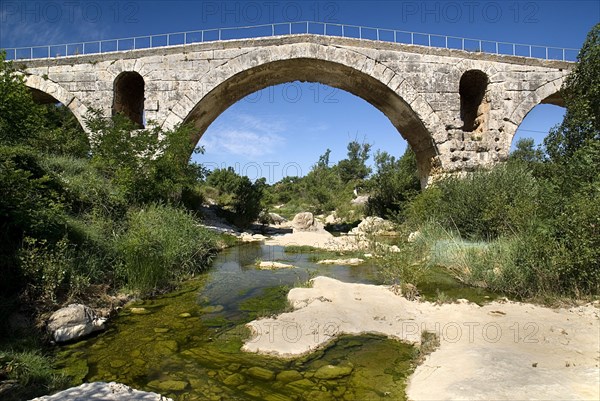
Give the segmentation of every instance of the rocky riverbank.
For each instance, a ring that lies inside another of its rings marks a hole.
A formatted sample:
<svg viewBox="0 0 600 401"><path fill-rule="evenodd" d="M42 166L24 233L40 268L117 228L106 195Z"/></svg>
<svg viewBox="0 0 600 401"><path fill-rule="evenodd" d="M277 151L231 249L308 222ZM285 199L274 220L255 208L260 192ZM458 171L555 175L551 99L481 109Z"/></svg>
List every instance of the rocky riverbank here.
<svg viewBox="0 0 600 401"><path fill-rule="evenodd" d="M316 277L311 288L294 288L287 297L295 310L276 317L256 320L247 325L255 333L242 347L247 351L289 357L305 354L321 347L340 334L377 333L418 345L423 331L433 332L439 337L440 345L412 375L408 389L408 397L413 400L444 399L486 399L503 400L526 399L563 400L587 400L600 398L600 346L599 303L566 309L554 309L523 303L504 301L491 303L481 306L466 301L439 305L426 302L409 301L383 286L344 283L327 277Z"/></svg>

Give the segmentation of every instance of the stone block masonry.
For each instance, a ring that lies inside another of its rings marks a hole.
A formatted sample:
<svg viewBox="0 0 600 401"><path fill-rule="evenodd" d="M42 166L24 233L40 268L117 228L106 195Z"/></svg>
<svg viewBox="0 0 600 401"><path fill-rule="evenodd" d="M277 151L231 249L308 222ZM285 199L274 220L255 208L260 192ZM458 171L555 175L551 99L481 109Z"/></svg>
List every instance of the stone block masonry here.
<svg viewBox="0 0 600 401"><path fill-rule="evenodd" d="M416 153L423 186L437 174L461 172L494 165L507 159L514 134L527 113L540 102L563 105L560 93L562 83L575 64L571 62L541 60L523 57L496 55L358 39L303 34L253 39L233 40L49 59L26 60L22 66L27 84L41 101L58 101L68 106L82 124L89 107L100 109L108 115L118 112L126 114L139 126L152 119L167 129L183 122L194 124L196 131L193 140L197 142L212 122L231 105L247 95L269 86L296 81L317 82L344 90L362 98L384 113Z"/></svg>

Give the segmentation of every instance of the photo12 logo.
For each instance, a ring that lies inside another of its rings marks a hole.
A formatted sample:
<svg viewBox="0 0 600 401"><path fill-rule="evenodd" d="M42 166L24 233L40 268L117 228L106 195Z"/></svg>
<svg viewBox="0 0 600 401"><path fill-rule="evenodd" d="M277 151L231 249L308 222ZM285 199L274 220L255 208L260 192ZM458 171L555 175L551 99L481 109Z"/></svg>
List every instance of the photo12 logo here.
<svg viewBox="0 0 600 401"><path fill-rule="evenodd" d="M416 20L422 23L467 23L471 24L484 22L488 23L509 22L530 24L539 22L540 6L538 2L522 2L518 1L504 2L455 1L406 1L401 3L401 19L403 23Z"/></svg>
<svg viewBox="0 0 600 401"><path fill-rule="evenodd" d="M272 104L278 101L283 101L287 103L297 103L301 101L305 95L315 103L332 104L339 103L339 89L318 83L310 83L304 85L296 81L269 87L249 95L244 98L244 102L252 103L267 102Z"/></svg>
<svg viewBox="0 0 600 401"><path fill-rule="evenodd" d="M139 23L138 17L141 7L139 2L131 1L36 1L4 1L0 2L0 22L5 23L37 23L41 22L54 23L68 23L73 24L82 22L89 23Z"/></svg>
<svg viewBox="0 0 600 401"><path fill-rule="evenodd" d="M506 338L515 343L539 343L538 335L540 328L538 324L534 322L515 322L507 327L495 322L450 322L444 323L436 322L432 325L428 325L424 323L420 324L412 321L404 321L401 325L401 336L405 338L414 337L419 337L422 332L432 332L443 342L456 343L462 340L466 340L471 344L481 341L488 343L496 343Z"/></svg>
<svg viewBox="0 0 600 401"><path fill-rule="evenodd" d="M284 1L286 2L274 1L203 1L201 7L201 22L205 23L212 22L226 24L234 23L235 24L248 24L271 23L282 21L289 22L302 21L338 22L338 16L340 9L340 3L336 2Z"/></svg>

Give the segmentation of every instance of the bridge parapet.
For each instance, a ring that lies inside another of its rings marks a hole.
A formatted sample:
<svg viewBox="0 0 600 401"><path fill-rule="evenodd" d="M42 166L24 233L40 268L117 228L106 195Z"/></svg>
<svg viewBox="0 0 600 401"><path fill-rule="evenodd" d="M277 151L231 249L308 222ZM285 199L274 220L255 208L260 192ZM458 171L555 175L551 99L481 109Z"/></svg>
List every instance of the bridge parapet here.
<svg viewBox="0 0 600 401"><path fill-rule="evenodd" d="M576 61L578 49L505 42L409 31L326 22L307 21L288 22L236 27L218 28L104 40L79 42L63 44L4 49L9 60L48 58L56 58L81 55L142 49L241 39L287 36L303 34L328 36L415 45L427 47L451 49L501 55L507 55L551 60Z"/></svg>

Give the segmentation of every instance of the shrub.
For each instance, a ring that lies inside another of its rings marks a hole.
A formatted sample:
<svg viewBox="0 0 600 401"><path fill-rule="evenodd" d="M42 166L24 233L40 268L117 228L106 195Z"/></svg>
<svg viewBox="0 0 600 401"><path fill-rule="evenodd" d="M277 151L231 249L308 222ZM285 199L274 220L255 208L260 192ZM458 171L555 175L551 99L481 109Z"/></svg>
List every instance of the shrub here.
<svg viewBox="0 0 600 401"><path fill-rule="evenodd" d="M541 211L539 200L540 186L531 173L522 164L516 163L500 165L489 171L478 171L463 177L449 177L435 184L436 188L417 198L417 203L409 207L408 215L422 219L432 215L446 229L458 231L462 237L473 239L493 239L503 235L521 231L536 221L536 217Z"/></svg>
<svg viewBox="0 0 600 401"><path fill-rule="evenodd" d="M417 170L416 156L409 146L403 156L397 160L386 152L378 152L375 157L376 167L377 172L371 179L369 185L371 189L370 197L367 206L367 213L371 215L376 215L387 218L397 218L404 219L403 213L407 203L420 191L420 183Z"/></svg>
<svg viewBox="0 0 600 401"><path fill-rule="evenodd" d="M70 213L75 214L89 213L95 210L105 215L123 218L128 206L123 189L104 176L86 159L63 156L47 156L40 160L41 165L53 179L60 183L63 189L62 194L65 203L69 205Z"/></svg>
<svg viewBox="0 0 600 401"><path fill-rule="evenodd" d="M122 259L122 266L118 269L124 285L143 294L153 293L169 285L172 280L180 279L197 272L206 267L211 260L216 248L216 237L206 229L200 226L190 213L183 210L168 206L156 204L142 209L131 211L128 217L127 229L115 238L116 246Z"/></svg>
<svg viewBox="0 0 600 401"><path fill-rule="evenodd" d="M22 270L28 281L27 296L30 302L34 301L39 302L45 305L54 305L58 304L59 293L61 289L72 274L74 262L73 251L69 243L66 239L62 239L55 244L50 244L45 240L37 240L28 236L24 241L24 245L19 252L20 265Z"/></svg>
<svg viewBox="0 0 600 401"><path fill-rule="evenodd" d="M211 195L216 198L217 203L223 207L229 212L225 215L230 221L240 227L245 227L257 219L260 213L263 209L262 199L266 185L264 178L259 179L252 183L248 177L238 175L231 167L226 169L216 169L208 175L207 182L208 188L204 189L207 196Z"/></svg>

